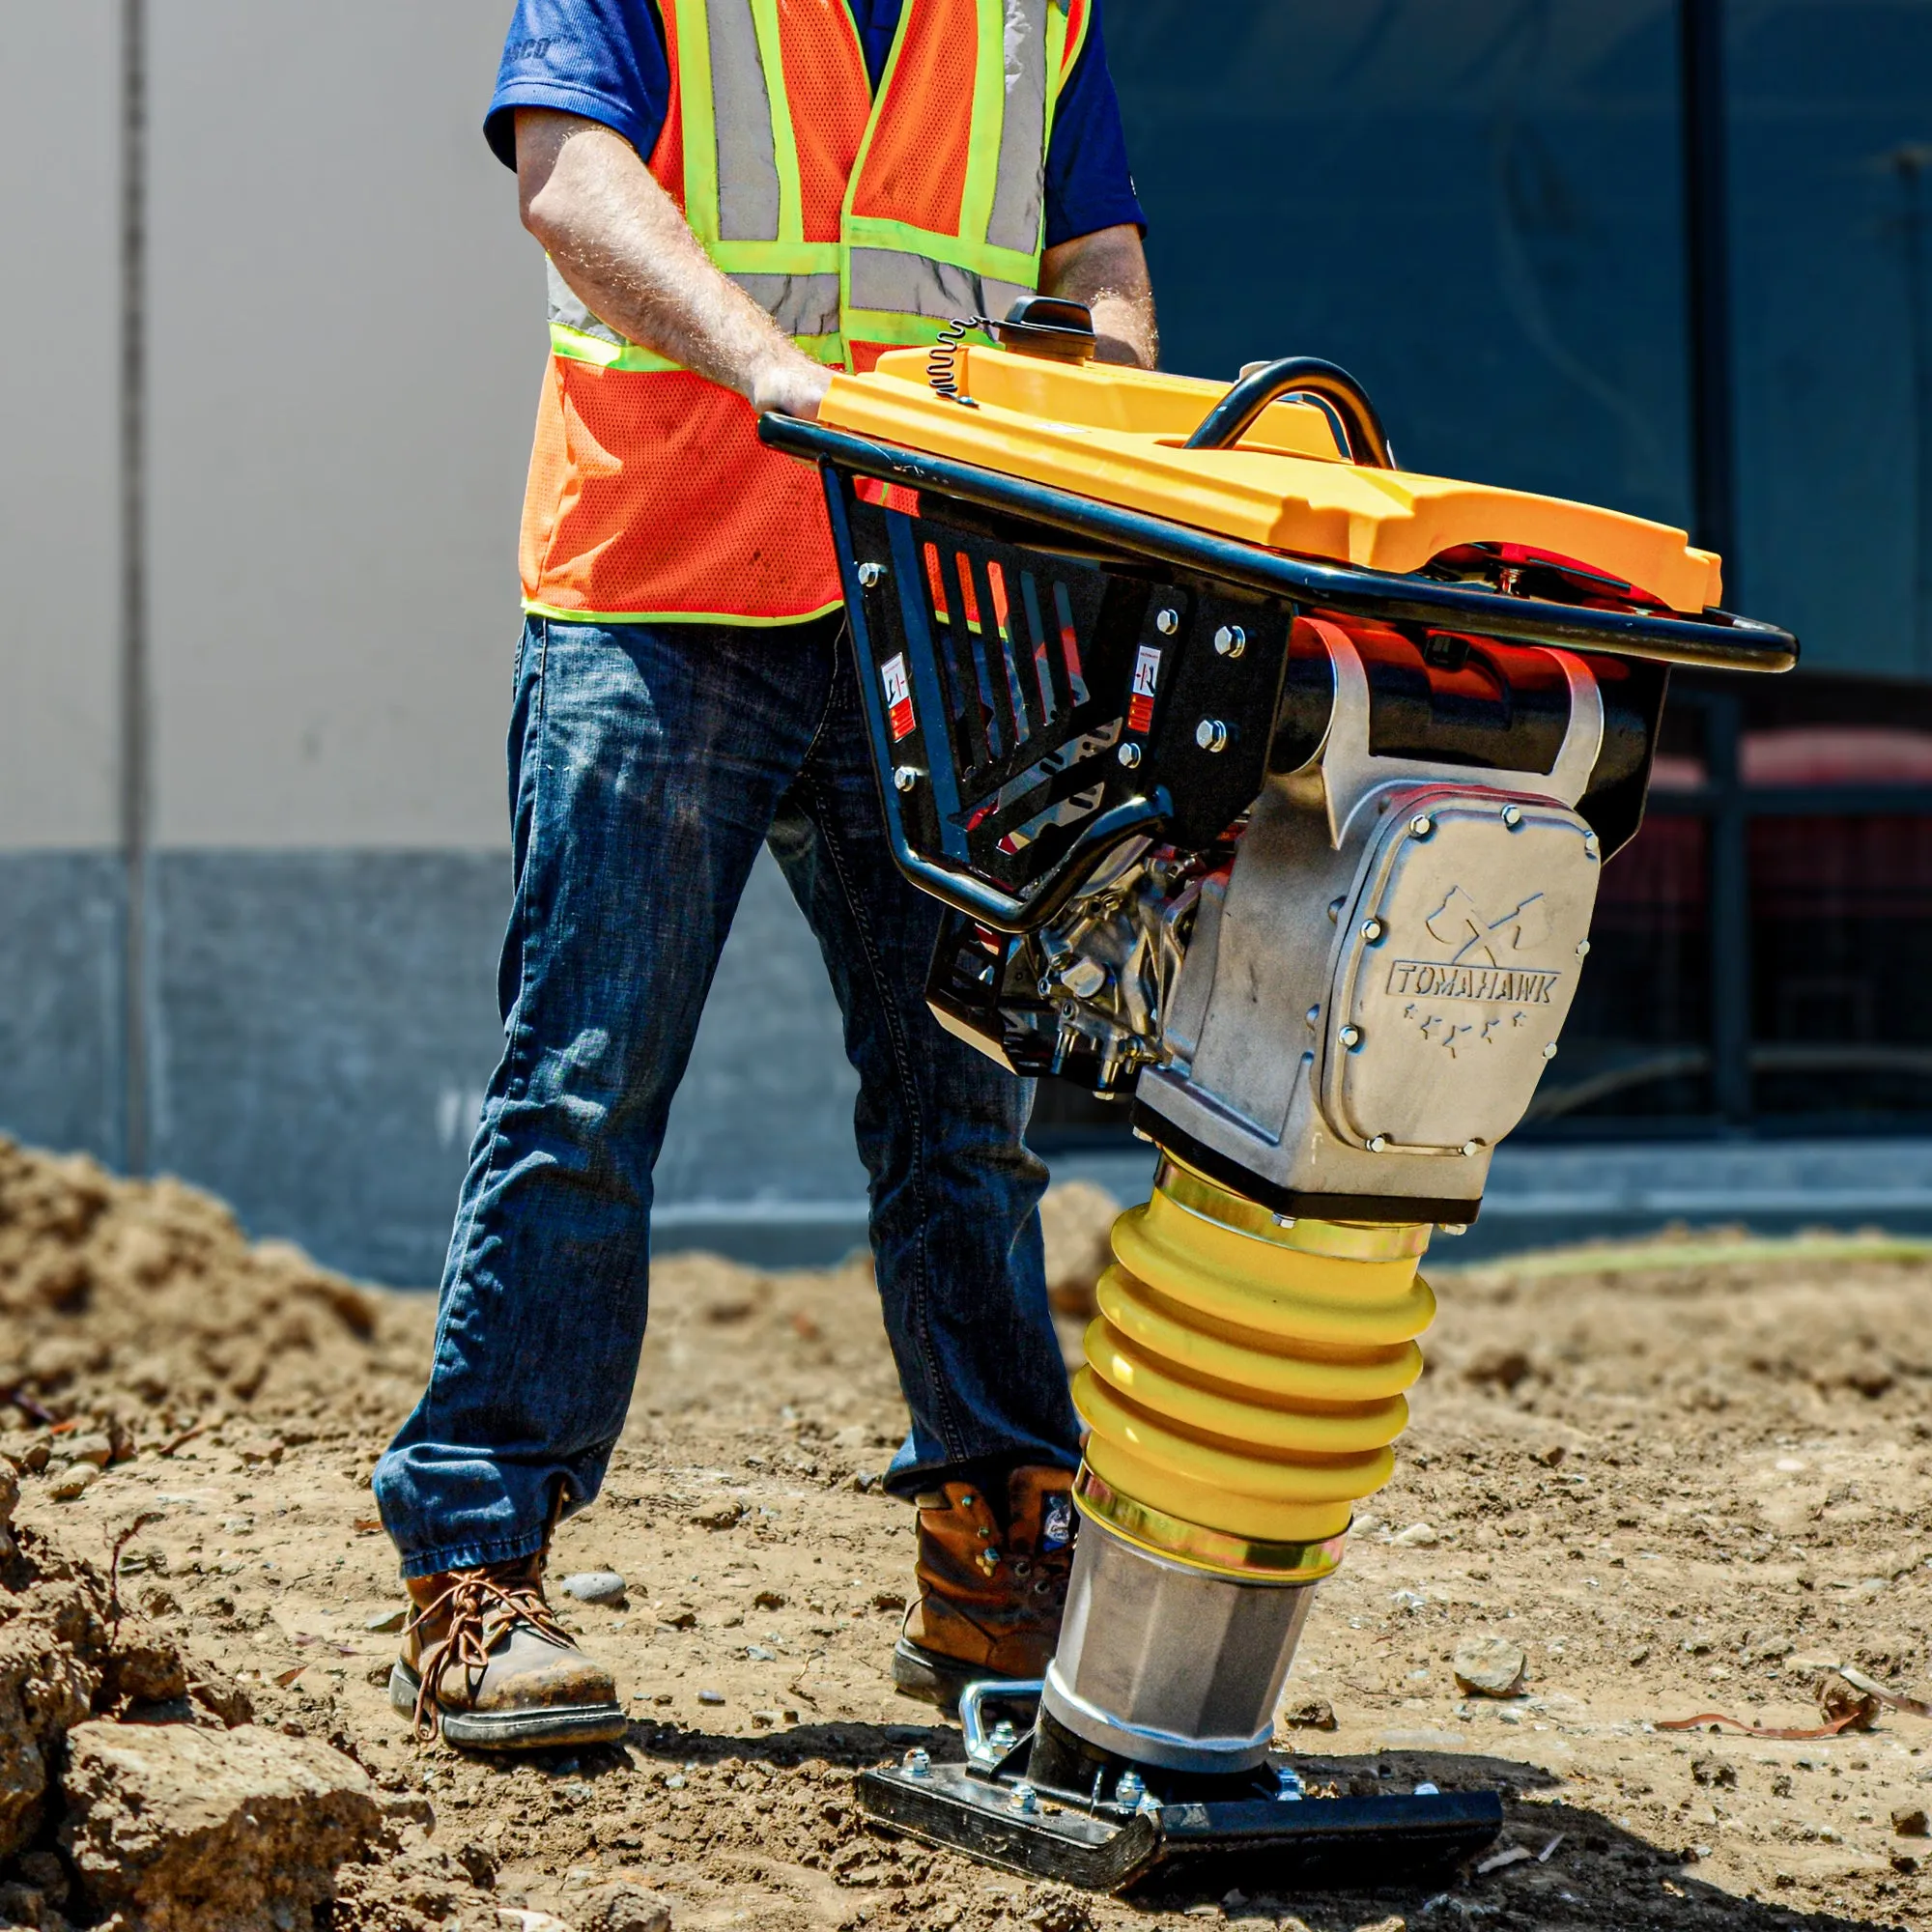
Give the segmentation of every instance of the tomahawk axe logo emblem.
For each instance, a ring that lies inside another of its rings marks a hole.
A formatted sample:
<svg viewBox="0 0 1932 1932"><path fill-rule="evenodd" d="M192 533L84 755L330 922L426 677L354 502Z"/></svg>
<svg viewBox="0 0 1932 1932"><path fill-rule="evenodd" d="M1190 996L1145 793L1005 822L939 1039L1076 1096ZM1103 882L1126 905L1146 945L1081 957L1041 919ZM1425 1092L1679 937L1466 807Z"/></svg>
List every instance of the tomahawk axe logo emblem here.
<svg viewBox="0 0 1932 1932"><path fill-rule="evenodd" d="M1493 1045L1506 1028L1501 1014L1460 1021L1436 1003L1467 1002L1511 1007L1506 1025L1518 1029L1529 1023L1527 1008L1549 1005L1560 975L1554 970L1519 963L1520 955L1546 945L1551 934L1550 909L1544 894L1534 894L1495 920L1465 889L1452 887L1436 911L1423 922L1428 934L1448 955L1440 960L1397 959L1390 964L1386 992L1406 999L1402 1015L1416 1024L1424 1038L1457 1058L1464 1045Z"/></svg>
<svg viewBox="0 0 1932 1932"><path fill-rule="evenodd" d="M1534 894L1499 920L1492 921L1465 890L1459 885L1450 891L1439 909L1424 923L1435 941L1450 950L1449 964L1458 965L1471 961L1496 966L1503 962L1496 956L1499 949L1514 952L1534 949L1548 940L1550 923L1548 907L1544 894Z"/></svg>

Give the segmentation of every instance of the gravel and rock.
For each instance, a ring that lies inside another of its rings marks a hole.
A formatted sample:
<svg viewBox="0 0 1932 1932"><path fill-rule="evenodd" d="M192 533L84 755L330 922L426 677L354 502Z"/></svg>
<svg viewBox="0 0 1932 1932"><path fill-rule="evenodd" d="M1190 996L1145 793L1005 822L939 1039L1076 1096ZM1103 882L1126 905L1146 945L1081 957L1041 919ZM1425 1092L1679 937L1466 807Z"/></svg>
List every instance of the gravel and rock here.
<svg viewBox="0 0 1932 1932"><path fill-rule="evenodd" d="M1395 1482L1364 1516L1318 1606L1284 1702L1282 1739L1315 1791L1503 1788L1511 1860L1430 1892L1285 1896L1223 1882L1130 1903L1089 1899L866 1832L852 1804L851 1773L918 1747L956 1759L957 1732L891 1693L887 1661L911 1577L911 1513L853 1480L884 1466L905 1425L867 1266L771 1274L694 1256L661 1262L639 1390L602 1497L561 1527L553 1575L621 1577L621 1599L557 1598L566 1620L617 1670L634 1722L621 1746L518 1762L413 1747L384 1690L403 1596L366 1488L375 1454L417 1392L434 1324L428 1299L355 1289L285 1248L250 1246L219 1205L169 1182L134 1188L79 1163L0 1151L0 1925L213 1932L649 1932L668 1914L680 1932L1016 1932L1057 1924L1181 1932L1206 1920L1326 1932L1466 1926L1763 1932L1932 1923L1922 1816L1932 1796L1932 1720L1882 1706L1834 1738L1794 1740L1657 1727L1711 1711L1771 1730L1814 1728L1839 1671L1922 1695L1932 1669L1932 1353L1922 1343L1932 1265L1876 1243L1747 1248L1675 1240L1433 1277L1443 1306ZM1522 1655L1516 1696L1476 1695L1457 1684L1459 1646L1485 1635ZM165 1762L180 1776L139 1821L128 1801Z"/></svg>

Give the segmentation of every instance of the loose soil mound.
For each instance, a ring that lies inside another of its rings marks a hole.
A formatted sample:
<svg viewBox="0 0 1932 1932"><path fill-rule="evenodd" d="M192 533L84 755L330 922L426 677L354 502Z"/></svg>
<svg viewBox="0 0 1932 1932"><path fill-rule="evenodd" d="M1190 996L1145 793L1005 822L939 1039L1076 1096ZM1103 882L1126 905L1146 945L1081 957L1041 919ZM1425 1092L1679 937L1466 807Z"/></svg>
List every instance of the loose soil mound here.
<svg viewBox="0 0 1932 1932"><path fill-rule="evenodd" d="M392 1321L393 1302L319 1267L296 1247L279 1241L249 1242L223 1202L170 1179L136 1183L114 1179L88 1156L49 1157L0 1137L0 1356L9 1381L35 1403L64 1412L122 1413L133 1403L169 1413L246 1406L265 1415L322 1410L343 1398L359 1396L390 1358L384 1343L417 1338L417 1321Z"/></svg>

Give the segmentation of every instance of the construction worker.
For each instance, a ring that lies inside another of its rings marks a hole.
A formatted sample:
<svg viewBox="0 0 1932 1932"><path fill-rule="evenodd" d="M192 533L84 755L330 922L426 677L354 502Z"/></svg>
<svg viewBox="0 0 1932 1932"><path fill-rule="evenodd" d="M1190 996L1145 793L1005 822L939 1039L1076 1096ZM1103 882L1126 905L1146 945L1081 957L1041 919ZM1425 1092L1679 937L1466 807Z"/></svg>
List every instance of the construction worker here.
<svg viewBox="0 0 1932 1932"><path fill-rule="evenodd" d="M448 1255L430 1385L376 1470L375 1489L415 1606L390 1689L422 1728L486 1749L576 1745L622 1735L625 1723L611 1672L581 1651L545 1604L542 1560L557 1518L595 1497L626 1415L645 1322L653 1167L721 949L760 843L772 849L821 947L861 1086L856 1119L884 1317L913 1421L887 1486L919 1506L918 1597L894 1659L900 1689L944 1703L974 1676L1038 1676L1058 1633L1070 1555L1077 1427L1046 1302L1037 1205L1046 1174L1022 1142L1031 1091L932 1022L923 993L940 913L892 865L842 628L839 582L817 477L755 440L756 412L813 417L835 367L867 370L886 347L931 342L953 316L995 315L1035 288L1090 304L1104 356L1151 366L1156 343L1141 226L1094 0L519 0L486 132L519 179L524 223L548 251L551 337L520 547L526 610L510 740L515 899L498 980L506 1040L473 1144Z"/></svg>

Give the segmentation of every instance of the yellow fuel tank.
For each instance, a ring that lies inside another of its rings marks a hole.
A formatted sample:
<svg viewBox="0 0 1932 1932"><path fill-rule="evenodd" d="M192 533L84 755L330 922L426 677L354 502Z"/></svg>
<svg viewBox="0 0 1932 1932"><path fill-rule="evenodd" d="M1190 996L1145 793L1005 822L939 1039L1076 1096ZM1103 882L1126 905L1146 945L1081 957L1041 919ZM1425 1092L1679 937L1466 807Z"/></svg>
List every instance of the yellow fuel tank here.
<svg viewBox="0 0 1932 1932"><path fill-rule="evenodd" d="M970 409L934 390L925 350L893 351L867 375L836 375L819 418L830 426L972 464L1268 549L1390 573L1410 574L1464 544L1511 545L1581 563L1636 587L1672 611L1692 613L1719 604L1720 559L1690 544L1685 531L1615 511L1488 485L1354 465L1346 459L1321 408L1287 400L1271 405L1233 448L1191 450L1182 445L1226 390L1221 384L1109 364L1064 362L985 346L963 345L953 354L952 378Z"/></svg>

